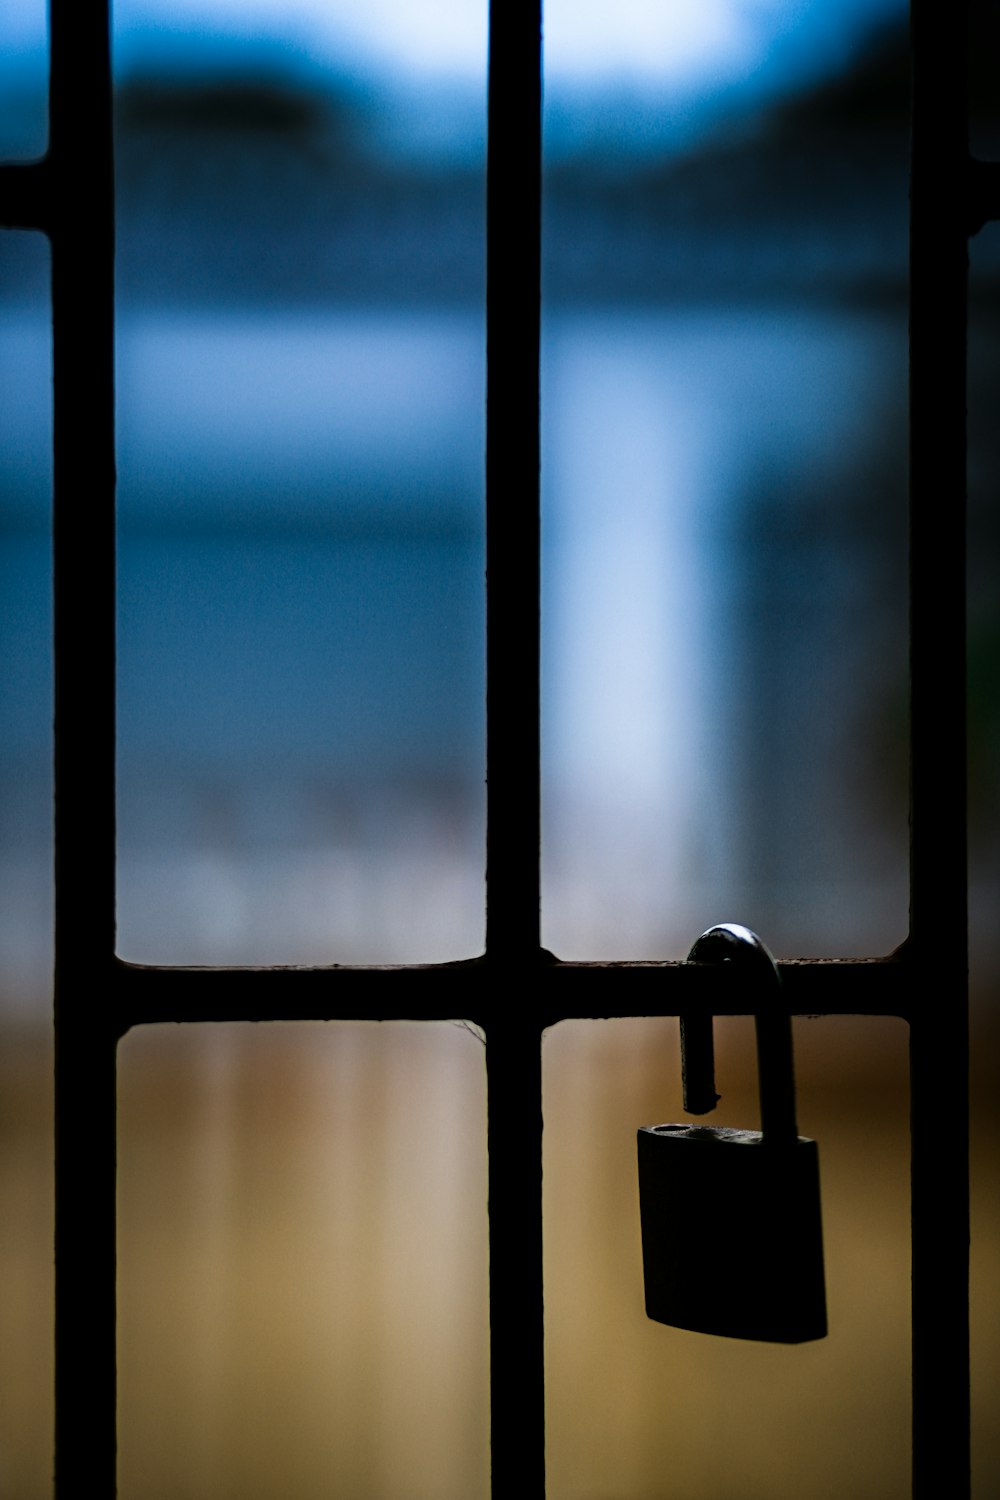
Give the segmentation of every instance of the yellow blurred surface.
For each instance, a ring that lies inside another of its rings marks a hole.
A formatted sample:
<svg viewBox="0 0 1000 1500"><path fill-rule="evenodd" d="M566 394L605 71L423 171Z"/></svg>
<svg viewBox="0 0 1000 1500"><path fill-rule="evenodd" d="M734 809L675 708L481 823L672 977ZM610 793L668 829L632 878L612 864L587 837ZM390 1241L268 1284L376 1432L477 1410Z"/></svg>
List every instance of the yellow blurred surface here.
<svg viewBox="0 0 1000 1500"><path fill-rule="evenodd" d="M156 1029L129 1035L120 1055L120 1494L127 1500L192 1497L472 1497L488 1495L488 1327L483 1044L463 1026L354 1024ZM648 1020L562 1023L544 1039L548 1488L551 1500L776 1500L783 1495L889 1500L909 1491L909 1260L906 1030L902 1023L834 1019L796 1022L800 1128L821 1142L830 1337L808 1346L763 1346L681 1332L648 1322L643 1312L635 1163L635 1127L681 1116L677 1022ZM9 1033L3 1056L0 1408L0 1496L26 1500L51 1492L51 1288L50 1053L44 1034ZM1000 1227L996 1196L996 1092L989 1064L997 1049L980 1027L973 1072L973 1366L975 1497L990 1500L1000 1474L995 1402L1000 1355L996 1289ZM757 1125L752 1022L718 1022L719 1123Z"/></svg>

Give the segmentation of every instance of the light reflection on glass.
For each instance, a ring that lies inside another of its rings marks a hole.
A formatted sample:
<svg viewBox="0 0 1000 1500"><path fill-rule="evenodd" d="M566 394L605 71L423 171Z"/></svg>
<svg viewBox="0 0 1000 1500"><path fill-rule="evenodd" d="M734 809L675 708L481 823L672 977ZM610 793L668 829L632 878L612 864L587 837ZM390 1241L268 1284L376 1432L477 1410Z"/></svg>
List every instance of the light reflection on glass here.
<svg viewBox="0 0 1000 1500"><path fill-rule="evenodd" d="M0 237L0 404L5 416L0 447L0 615L3 717L0 792L3 825L0 846L2 881L0 1008L9 1018L30 1019L41 995L48 997L51 965L52 705L50 506L51 472L51 340L46 290L49 262L47 241L39 234L8 233Z"/></svg>
<svg viewBox="0 0 1000 1500"><path fill-rule="evenodd" d="M543 738L544 797L543 942L565 959L682 957L699 931L720 918L749 921L779 954L836 956L890 950L905 936L907 864L905 753L906 653L906 33L903 24L880 25L862 39L844 72L816 80L802 74L770 100L729 97L729 119L693 142L679 125L650 140L624 126L598 145L581 130L575 150L566 143L575 95L556 83L547 97L552 125L545 222ZM550 26L547 52L558 73L560 34Z"/></svg>
<svg viewBox="0 0 1000 1500"><path fill-rule="evenodd" d="M31 1500L51 1492L53 1293L52 1282L53 1176L51 985L52 981L52 628L50 543L51 433L51 340L47 290L49 258L47 242L39 234L0 234L0 562L0 922L0 1329L0 1487Z"/></svg>
<svg viewBox="0 0 1000 1500"><path fill-rule="evenodd" d="M483 393L482 154L396 153L391 134L408 102L351 44L332 55L330 34L309 53L307 8L243 37L222 24L203 47L195 30L160 47L146 11L120 15L118 143L119 696L119 945L128 957L165 962L330 962L439 961L476 953L483 944ZM413 118L433 117L436 100L425 93L408 101Z"/></svg>
<svg viewBox="0 0 1000 1500"><path fill-rule="evenodd" d="M460 1023L407 1025L342 1024L147 1028L128 1037L119 1056L119 1488L124 1500L171 1500L175 1496L356 1496L468 1500L488 1494L488 1373L485 1283L487 1266L484 1050L480 1038Z"/></svg>
<svg viewBox="0 0 1000 1500"><path fill-rule="evenodd" d="M30 160L43 156L47 144L48 33L46 0L9 0L0 12L0 160Z"/></svg>
<svg viewBox="0 0 1000 1500"><path fill-rule="evenodd" d="M465 956L482 938L481 750L481 519L477 511L480 349L469 320L431 310L389 317L351 311L278 316L229 312L179 320L140 314L124 318L119 343L123 531L120 606L120 930L127 955L173 961L401 961Z"/></svg>

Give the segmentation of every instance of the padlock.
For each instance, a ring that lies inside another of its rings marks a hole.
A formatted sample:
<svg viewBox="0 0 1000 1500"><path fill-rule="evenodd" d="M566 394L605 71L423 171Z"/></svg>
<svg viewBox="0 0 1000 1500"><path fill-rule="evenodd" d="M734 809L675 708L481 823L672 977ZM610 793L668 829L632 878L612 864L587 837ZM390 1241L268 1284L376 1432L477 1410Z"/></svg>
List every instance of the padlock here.
<svg viewBox="0 0 1000 1500"><path fill-rule="evenodd" d="M797 1134L790 1017L780 1002L780 977L772 956L753 932L731 923L703 933L688 956L690 962L736 962L769 974L755 1012L762 1127L761 1131L673 1123L647 1126L638 1129L640 1208L646 1311L650 1319L679 1328L739 1338L792 1344L822 1338L827 1332L818 1153L817 1142ZM688 1035L684 1061L685 1107L695 1113L715 1108L710 1022ZM701 1103L688 1102L687 1090L696 1079Z"/></svg>

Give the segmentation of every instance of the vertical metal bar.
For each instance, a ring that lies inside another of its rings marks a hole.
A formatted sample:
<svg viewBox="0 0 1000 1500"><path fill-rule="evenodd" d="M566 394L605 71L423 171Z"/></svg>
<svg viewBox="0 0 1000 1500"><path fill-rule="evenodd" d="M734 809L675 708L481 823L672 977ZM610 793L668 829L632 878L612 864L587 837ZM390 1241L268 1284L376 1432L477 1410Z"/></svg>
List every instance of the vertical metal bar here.
<svg viewBox="0 0 1000 1500"><path fill-rule="evenodd" d="M967 245L966 9L964 0L943 9L932 0L911 0L911 37L913 66L910 285L911 891L910 949L930 1003L915 1011L911 1028L913 1413L913 1493L915 1497L966 1496L970 1493L968 1278L968 1054L965 743L965 473Z"/></svg>
<svg viewBox="0 0 1000 1500"><path fill-rule="evenodd" d="M56 1482L59 1497L115 1494L115 1046L110 979L114 946L115 779L114 774L114 510L113 173L108 0L51 0L50 136L54 409L53 553L55 660L55 816Z"/></svg>
<svg viewBox="0 0 1000 1500"><path fill-rule="evenodd" d="M495 1L490 10L489 121L487 185L487 418L486 422L487 582L487 950L513 961L537 960L539 941L539 536L539 409L541 54L541 0Z"/></svg>
<svg viewBox="0 0 1000 1500"><path fill-rule="evenodd" d="M509 1017L487 1025L488 1137L489 1168L491 1428L492 1500L544 1500L545 1484L542 1249L541 1074L541 1029L519 1015L515 991L508 1001Z"/></svg>
<svg viewBox="0 0 1000 1500"><path fill-rule="evenodd" d="M539 629L540 616L539 399L541 107L541 0L494 1L490 8L489 113L487 188L487 959L492 989L487 1037L490 1263L492 1493L495 1500L543 1500L545 1486L541 1178L541 1031L521 1014L516 987L540 960Z"/></svg>

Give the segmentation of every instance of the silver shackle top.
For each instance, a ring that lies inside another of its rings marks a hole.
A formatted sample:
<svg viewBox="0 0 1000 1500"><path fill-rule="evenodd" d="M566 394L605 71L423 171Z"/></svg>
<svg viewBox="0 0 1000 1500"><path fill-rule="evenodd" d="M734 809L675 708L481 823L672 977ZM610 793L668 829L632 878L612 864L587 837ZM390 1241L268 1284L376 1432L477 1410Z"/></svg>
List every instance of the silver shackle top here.
<svg viewBox="0 0 1000 1500"><path fill-rule="evenodd" d="M721 923L707 930L694 942L686 962L700 964L734 964L756 981L764 980L754 1007L762 1132L767 1143L791 1142L798 1138L791 1017L782 1002L781 976L774 958L765 944L751 929L736 923ZM719 1097L715 1090L714 1067L713 1018L709 1011L685 1012L681 1017L681 1045L685 1111L696 1115L714 1110Z"/></svg>

